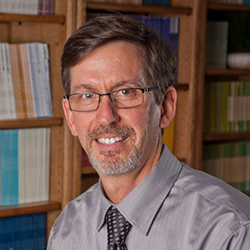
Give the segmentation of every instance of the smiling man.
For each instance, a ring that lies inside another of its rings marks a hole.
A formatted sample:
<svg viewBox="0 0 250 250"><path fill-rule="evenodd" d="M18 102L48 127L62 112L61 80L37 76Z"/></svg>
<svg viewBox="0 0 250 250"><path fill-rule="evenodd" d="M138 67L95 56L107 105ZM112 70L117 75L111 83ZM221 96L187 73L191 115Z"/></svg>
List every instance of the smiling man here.
<svg viewBox="0 0 250 250"><path fill-rule="evenodd" d="M175 115L177 95L173 86L176 61L171 50L164 40L141 23L121 15L105 16L93 19L76 31L66 43L62 57L62 73L63 83L66 94L63 100L63 108L71 133L78 137L90 160L100 177L100 181L80 196L68 204L55 223L51 231L48 247L49 250L94 249L162 250L205 249L249 249L250 241L250 201L246 196L222 182L210 176L192 169L177 160L161 142L162 129L168 126Z"/></svg>

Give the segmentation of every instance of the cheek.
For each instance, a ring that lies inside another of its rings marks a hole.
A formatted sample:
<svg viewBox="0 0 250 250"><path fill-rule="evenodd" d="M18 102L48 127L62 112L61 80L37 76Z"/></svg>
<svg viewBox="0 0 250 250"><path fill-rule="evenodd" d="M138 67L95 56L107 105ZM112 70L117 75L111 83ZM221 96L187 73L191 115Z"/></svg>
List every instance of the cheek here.
<svg viewBox="0 0 250 250"><path fill-rule="evenodd" d="M141 110L140 112L138 111L130 115L130 117L128 116L129 125L135 129L138 139L141 138L145 137L146 134L148 138L152 136L149 135L155 134L153 135L154 137L157 130L157 129L161 127L159 126L160 122L161 112L159 107L152 106Z"/></svg>
<svg viewBox="0 0 250 250"><path fill-rule="evenodd" d="M79 113L74 116L74 120L75 128L77 135L80 141L82 146L85 147L86 142L86 138L88 133L90 129L91 124L90 124L89 120L86 116L86 114L82 115L84 114Z"/></svg>

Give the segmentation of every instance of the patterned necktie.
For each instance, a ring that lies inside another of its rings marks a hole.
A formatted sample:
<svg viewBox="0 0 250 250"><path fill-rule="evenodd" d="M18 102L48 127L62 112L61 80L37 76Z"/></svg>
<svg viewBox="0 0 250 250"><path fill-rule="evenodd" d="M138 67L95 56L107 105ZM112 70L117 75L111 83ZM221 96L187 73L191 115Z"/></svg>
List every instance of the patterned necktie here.
<svg viewBox="0 0 250 250"><path fill-rule="evenodd" d="M113 208L108 211L106 216L108 233L108 250L127 250L126 244L125 241L127 235L131 227L131 225L124 217L116 208Z"/></svg>

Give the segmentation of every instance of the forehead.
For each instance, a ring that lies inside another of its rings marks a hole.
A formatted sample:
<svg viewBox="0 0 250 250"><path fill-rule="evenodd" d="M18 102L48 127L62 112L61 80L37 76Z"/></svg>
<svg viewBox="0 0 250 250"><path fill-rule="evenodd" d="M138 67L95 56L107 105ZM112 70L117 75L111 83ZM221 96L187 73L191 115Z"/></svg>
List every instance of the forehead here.
<svg viewBox="0 0 250 250"><path fill-rule="evenodd" d="M129 80L137 81L143 78L143 68L141 56L142 52L138 45L128 42L118 41L120 42L113 42L102 46L96 49L83 58L80 62L70 69L71 87L74 88L78 84L86 84L84 83L93 84L101 84L99 83L111 84L122 81L131 81Z"/></svg>

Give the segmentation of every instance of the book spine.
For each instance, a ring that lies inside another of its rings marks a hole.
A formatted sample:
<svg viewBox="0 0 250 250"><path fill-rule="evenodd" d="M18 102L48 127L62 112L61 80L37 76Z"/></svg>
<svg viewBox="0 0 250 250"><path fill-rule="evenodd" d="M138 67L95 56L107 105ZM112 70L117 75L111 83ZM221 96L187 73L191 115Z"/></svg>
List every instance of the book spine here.
<svg viewBox="0 0 250 250"><path fill-rule="evenodd" d="M46 214L43 213L39 214L35 214L12 217L2 218L0 220L0 245L1 249L6 250L11 250L9 249L16 250L14 249L23 250L31 249L42 250L46 250Z"/></svg>
<svg viewBox="0 0 250 250"><path fill-rule="evenodd" d="M0 147L1 153L1 205L17 204L19 203L18 194L18 130L1 130L1 143Z"/></svg>

